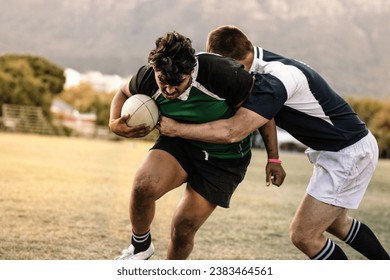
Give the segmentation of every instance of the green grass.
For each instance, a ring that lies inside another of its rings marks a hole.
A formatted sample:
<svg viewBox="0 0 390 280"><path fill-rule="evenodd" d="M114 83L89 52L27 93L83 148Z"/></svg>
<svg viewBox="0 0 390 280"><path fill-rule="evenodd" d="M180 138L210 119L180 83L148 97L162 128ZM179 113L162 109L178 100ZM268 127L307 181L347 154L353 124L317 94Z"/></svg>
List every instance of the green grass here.
<svg viewBox="0 0 390 280"><path fill-rule="evenodd" d="M122 141L112 141L0 133L0 251L0 259L57 259L62 260L75 259L80 260L113 259L128 244L131 230L128 217L128 200L133 177L136 170L152 143L134 140ZM282 187L266 187L264 174L265 162L265 152L254 149L253 158L244 182L239 186L232 200L230 209L218 208L196 235L195 248L189 259L307 259L290 243L288 230L290 221L304 193L312 168L304 154L281 153L287 177ZM360 209L352 212L353 216L369 224L386 248L390 250L389 222L390 218L390 160L381 160ZM169 193L158 201L156 216L151 229L157 254L152 259L164 259L168 242L172 213L183 192L182 187ZM351 259L364 259L359 254L339 242Z"/></svg>

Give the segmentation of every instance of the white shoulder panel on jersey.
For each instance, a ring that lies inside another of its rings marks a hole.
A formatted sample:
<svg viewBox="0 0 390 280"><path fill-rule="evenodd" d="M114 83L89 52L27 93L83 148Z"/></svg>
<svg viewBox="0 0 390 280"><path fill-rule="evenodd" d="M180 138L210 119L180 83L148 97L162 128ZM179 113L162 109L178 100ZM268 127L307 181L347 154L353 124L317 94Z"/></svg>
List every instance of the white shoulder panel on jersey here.
<svg viewBox="0 0 390 280"><path fill-rule="evenodd" d="M301 70L296 67L292 65L286 65L280 62L276 61L267 62L264 68L264 73L268 73L278 78L282 82L286 89L288 97L284 105L292 108L302 112L313 117L320 118L331 124L332 124L331 120L325 113L322 107L316 99L311 91L306 77Z"/></svg>

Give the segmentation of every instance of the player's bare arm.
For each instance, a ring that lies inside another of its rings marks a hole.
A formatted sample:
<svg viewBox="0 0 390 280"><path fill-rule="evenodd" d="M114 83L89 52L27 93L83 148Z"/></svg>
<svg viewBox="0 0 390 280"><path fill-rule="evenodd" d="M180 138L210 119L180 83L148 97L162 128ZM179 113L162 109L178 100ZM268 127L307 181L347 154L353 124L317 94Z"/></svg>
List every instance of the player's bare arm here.
<svg viewBox="0 0 390 280"><path fill-rule="evenodd" d="M173 137L180 137L191 140L194 140L212 143L233 143L238 142L245 138L249 134L258 128L266 124L269 120L246 108L239 108L235 115L228 119L216 120L216 121L200 124L192 124L180 123L168 118L162 116L160 122L157 126L161 134Z"/></svg>
<svg viewBox="0 0 390 280"><path fill-rule="evenodd" d="M111 131L120 136L128 138L136 138L145 136L149 132L149 128L145 125L131 126L133 127L128 126L126 122L130 117L130 115L121 116L121 110L124 103L131 95L129 88L129 83L125 83L117 92L114 97L111 104L110 113L109 128L110 126Z"/></svg>

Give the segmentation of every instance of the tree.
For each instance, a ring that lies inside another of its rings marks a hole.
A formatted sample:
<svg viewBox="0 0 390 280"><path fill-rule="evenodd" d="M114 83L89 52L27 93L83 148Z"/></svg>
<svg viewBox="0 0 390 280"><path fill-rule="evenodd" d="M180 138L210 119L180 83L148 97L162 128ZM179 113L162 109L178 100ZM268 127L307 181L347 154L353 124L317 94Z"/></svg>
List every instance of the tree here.
<svg viewBox="0 0 390 280"><path fill-rule="evenodd" d="M69 104L74 108L83 113L92 112L96 114L97 118L96 125L108 125L111 101L115 93L108 93L95 90L91 84L85 83L81 83L80 85L72 87L63 91L59 96L59 98Z"/></svg>
<svg viewBox="0 0 390 280"><path fill-rule="evenodd" d="M359 116L366 124L367 126L376 138L378 142L379 150L379 156L382 158L390 158L390 102L388 101L372 99L373 98L364 98L354 99L350 98L348 101Z"/></svg>
<svg viewBox="0 0 390 280"><path fill-rule="evenodd" d="M380 157L383 158L390 158L390 101L384 105L382 110L376 113L371 122L370 128L372 132L376 137L378 142Z"/></svg>
<svg viewBox="0 0 390 280"><path fill-rule="evenodd" d="M53 98L61 92L65 83L64 69L41 57L29 55L7 54L0 57L0 105L6 103L6 104L29 105L42 107L44 113L48 118L50 115L50 108Z"/></svg>
<svg viewBox="0 0 390 280"><path fill-rule="evenodd" d="M349 98L348 101L363 122L365 122L369 127L371 121L374 117L376 113L382 110L383 104L380 100L371 98L361 98L357 99L353 98Z"/></svg>

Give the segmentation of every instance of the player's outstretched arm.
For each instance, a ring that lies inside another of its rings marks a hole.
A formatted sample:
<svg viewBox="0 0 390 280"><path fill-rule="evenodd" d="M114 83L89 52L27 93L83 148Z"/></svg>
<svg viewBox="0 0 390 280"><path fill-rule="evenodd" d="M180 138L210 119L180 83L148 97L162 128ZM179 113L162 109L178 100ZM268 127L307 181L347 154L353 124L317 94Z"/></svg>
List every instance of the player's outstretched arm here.
<svg viewBox="0 0 390 280"><path fill-rule="evenodd" d="M156 126L163 135L174 137L180 137L191 140L194 140L212 143L233 143L238 142L245 138L249 134L269 121L269 120L248 109L240 107L234 116L228 119L223 119L211 122L200 124L192 124L180 123L168 118L162 116L158 125Z"/></svg>
<svg viewBox="0 0 390 280"><path fill-rule="evenodd" d="M248 109L240 107L233 117L226 119L200 124L191 124L181 123L161 115L160 120L156 127L161 134L172 137L179 137L187 139L213 143L231 143L240 141L250 133L260 127L260 132L264 140L266 147L268 159L276 159L279 157L275 124L273 120L268 124L269 120ZM267 185L271 184L279 186L283 183L286 174L281 164L275 163L267 163L266 168L266 181Z"/></svg>

